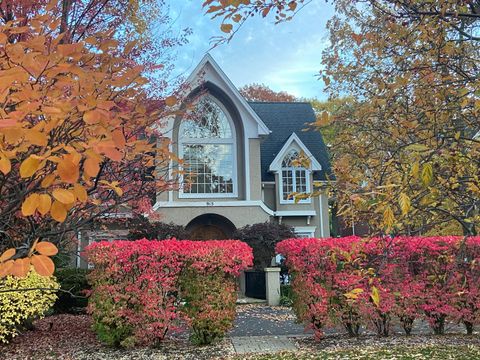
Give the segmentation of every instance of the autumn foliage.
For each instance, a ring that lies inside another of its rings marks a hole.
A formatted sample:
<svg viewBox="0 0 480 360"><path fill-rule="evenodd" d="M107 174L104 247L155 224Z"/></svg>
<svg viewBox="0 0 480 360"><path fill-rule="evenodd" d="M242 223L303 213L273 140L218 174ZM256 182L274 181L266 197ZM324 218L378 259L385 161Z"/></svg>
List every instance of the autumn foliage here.
<svg viewBox="0 0 480 360"><path fill-rule="evenodd" d="M48 277L39 275L36 271L30 270L24 277L12 276L7 276L0 279L0 343L7 343L14 337L21 333L27 324L36 319L42 318L54 304L57 297L57 291L60 286L54 277Z"/></svg>
<svg viewBox="0 0 480 360"><path fill-rule="evenodd" d="M313 328L317 337L321 338L324 327L342 324L351 336L358 335L362 326L371 328L381 335L388 335L393 321L401 324L406 333L410 334L415 319L425 319L436 334L444 333L446 320L464 324L468 333L472 332L474 324L480 323L480 237L471 237L466 239L459 237L408 237L363 239L356 237L329 239L290 239L277 244L277 251L286 256L286 263L293 277L292 283L295 295L295 308L298 318Z"/></svg>
<svg viewBox="0 0 480 360"><path fill-rule="evenodd" d="M89 303L89 311L93 317L95 330L101 341L111 345L126 347L138 345L154 345L163 339L169 330L176 328L182 319L188 323L192 331L192 338L196 343L205 344L223 336L232 325L235 315L236 286L234 277L252 264L252 250L244 243L237 241L195 241L179 240L149 241L144 239L136 241L99 242L87 247L88 260L95 266L89 278L93 288Z"/></svg>
<svg viewBox="0 0 480 360"><path fill-rule="evenodd" d="M278 92L271 89L265 84L250 84L244 86L239 89L240 94L248 101L269 102L292 102L297 101L296 97L284 91L280 91Z"/></svg>
<svg viewBox="0 0 480 360"><path fill-rule="evenodd" d="M53 271L51 259L35 243L44 247L49 243L60 245L71 239L74 232L94 219L126 209L132 213L150 212L153 194L171 187L174 182L155 175L153 169L160 171L171 161L167 143L151 141L159 135L157 123L177 101L175 96L153 99L147 87L148 80L142 75L152 72L133 58L141 59L139 38L132 41L118 40L112 29L100 27L72 28L62 33L61 1L38 2L38 8L27 2L16 3L17 7L7 4L3 15L10 14L7 20L0 24L0 253L4 252L0 261L0 277L9 274L26 274L31 262L36 271L46 275ZM86 12L82 21L93 15ZM107 15L95 13L103 19Z"/></svg>
<svg viewBox="0 0 480 360"><path fill-rule="evenodd" d="M26 277L32 266L36 273L42 276L48 277L53 275L55 267L53 262L50 257L56 255L58 251L57 247L52 243L44 241L41 242L35 241L33 246L28 253L26 257L18 258L15 259L17 252L14 248L7 249L0 257L0 279L8 275L12 275L21 278Z"/></svg>

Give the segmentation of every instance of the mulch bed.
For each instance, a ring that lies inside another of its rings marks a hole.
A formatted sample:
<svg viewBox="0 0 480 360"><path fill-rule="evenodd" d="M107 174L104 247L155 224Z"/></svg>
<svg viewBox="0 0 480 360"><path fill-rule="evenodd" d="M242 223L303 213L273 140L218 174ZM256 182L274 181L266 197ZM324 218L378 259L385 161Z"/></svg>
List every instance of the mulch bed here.
<svg viewBox="0 0 480 360"><path fill-rule="evenodd" d="M189 360L224 359L232 358L235 353L232 343L228 338L211 346L199 347L192 345L188 339L188 334L184 331L172 334L163 342L159 348L115 349L104 346L97 340L91 328L92 321L88 315L52 315L35 323L35 330L27 331L13 339L11 343L5 346L0 345L0 359L100 359L104 360L113 359L166 359L170 360L183 359ZM440 346L458 346L469 345L480 348L480 338L476 332L473 336L462 335L463 327L453 326L448 327L449 334L442 336L432 336L426 324L418 323L412 336L399 335L398 327L392 336L385 338L375 336L368 333L357 338L347 337L340 328L330 332L319 342L315 342L311 336L297 334L296 342L299 348L299 352L294 354L312 354L346 349L389 348L400 346L414 347L431 345ZM237 328L232 332L232 336L250 315L253 321L258 321L259 325L270 322L277 325L285 324L293 324L294 319L286 308L273 308L265 307L261 309L256 306L238 306ZM242 357L246 359L251 357Z"/></svg>
<svg viewBox="0 0 480 360"><path fill-rule="evenodd" d="M20 359L25 360L30 359L35 360L42 359L96 359L100 360L115 359L145 359L170 360L183 359L187 360L220 359L235 353L230 340L226 339L216 344L206 347L197 347L191 344L183 333L177 336L166 339L159 348L115 349L104 346L99 342L91 329L92 321L88 315L71 315L64 314L51 316L35 322L35 330L27 331L13 339L11 343L5 346L0 345L0 359Z"/></svg>

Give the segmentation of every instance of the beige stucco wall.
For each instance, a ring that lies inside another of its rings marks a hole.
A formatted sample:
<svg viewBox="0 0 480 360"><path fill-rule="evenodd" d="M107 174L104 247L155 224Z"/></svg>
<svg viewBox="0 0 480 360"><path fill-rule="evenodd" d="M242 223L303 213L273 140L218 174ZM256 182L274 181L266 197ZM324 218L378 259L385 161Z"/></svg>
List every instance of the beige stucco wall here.
<svg viewBox="0 0 480 360"><path fill-rule="evenodd" d="M320 205L321 210L323 229L323 237L330 237L330 224L329 209L328 198L328 194L325 190L318 198L319 202L320 202L319 207Z"/></svg>
<svg viewBox="0 0 480 360"><path fill-rule="evenodd" d="M276 188L274 183L262 183L263 191L263 201L267 207L268 207L273 210L276 210Z"/></svg>
<svg viewBox="0 0 480 360"><path fill-rule="evenodd" d="M260 206L206 206L204 207L181 207L161 208L157 210L161 217L161 221L166 222L173 222L180 225L187 225L192 220L198 216L206 214L215 214L220 215L230 220L234 224L236 228L242 227L251 224L268 221L270 220L270 215L263 210Z"/></svg>
<svg viewBox="0 0 480 360"><path fill-rule="evenodd" d="M328 194L325 192L316 197L311 198L310 203L304 204L280 204L279 183L279 177L277 173L275 179L275 183L263 183L263 198L266 205L274 211L315 211L315 215L310 217L306 216L282 216L282 222L293 227L310 228L315 227L314 234L315 237L329 237L330 235L328 199ZM311 177L311 183L313 183L313 179ZM277 217L277 221L281 220Z"/></svg>
<svg viewBox="0 0 480 360"><path fill-rule="evenodd" d="M255 138L253 139L249 139L249 175L250 179L246 179L246 181L250 181L250 194L251 200L261 200L262 196L261 181L261 175L260 152L260 139Z"/></svg>

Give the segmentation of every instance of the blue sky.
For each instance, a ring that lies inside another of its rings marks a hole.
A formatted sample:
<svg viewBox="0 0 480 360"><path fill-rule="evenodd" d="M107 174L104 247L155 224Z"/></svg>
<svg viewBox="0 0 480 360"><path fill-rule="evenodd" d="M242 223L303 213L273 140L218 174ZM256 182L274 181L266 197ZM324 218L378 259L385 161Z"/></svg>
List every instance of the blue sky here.
<svg viewBox="0 0 480 360"><path fill-rule="evenodd" d="M291 22L273 25L273 17L261 18L251 18L235 36L231 42L220 46L210 51L211 54L237 87L252 83L264 83L276 91L286 91L298 97L314 97L325 99L322 82L316 76L321 68L321 52L328 44L326 23L333 13L333 7L318 0L308 4ZM212 20L201 7L202 0L167 0L170 6L171 17L175 19L174 28L179 29L190 27L193 32L189 39L189 43L178 51L176 74L187 76L211 46L210 39L221 34L219 27L220 19Z"/></svg>

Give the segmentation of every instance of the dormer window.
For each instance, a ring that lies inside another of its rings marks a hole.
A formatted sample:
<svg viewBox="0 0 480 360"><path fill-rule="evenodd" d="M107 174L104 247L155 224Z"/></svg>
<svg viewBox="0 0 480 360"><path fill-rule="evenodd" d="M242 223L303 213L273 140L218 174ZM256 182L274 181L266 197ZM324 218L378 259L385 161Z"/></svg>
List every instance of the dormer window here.
<svg viewBox="0 0 480 360"><path fill-rule="evenodd" d="M180 196L193 198L208 197L229 197L236 196L237 189L236 172L236 158L235 129L233 123L224 107L210 96L206 96L200 100L193 113L181 122L179 133L179 152L184 162L184 182Z"/></svg>
<svg viewBox="0 0 480 360"><path fill-rule="evenodd" d="M316 171L321 171L322 167L318 161L295 133L292 133L269 166L269 171L274 172L277 176L278 180L279 198L280 204L291 204L295 203L295 196L290 196L293 194L307 194L311 192L311 183L312 173ZM304 199L300 199L296 202L302 204L311 203L311 197Z"/></svg>
<svg viewBox="0 0 480 360"><path fill-rule="evenodd" d="M281 176L281 184L280 188L281 198L281 203L294 203L295 201L293 194L307 193L310 189L310 171L307 169L296 164L296 160L298 160L300 155L296 149L291 149L285 156L282 161ZM310 199L304 199L297 202L301 203L310 202Z"/></svg>

